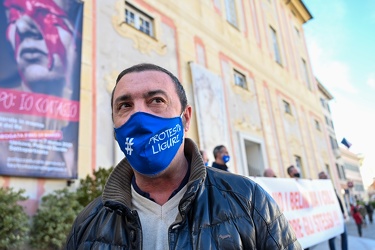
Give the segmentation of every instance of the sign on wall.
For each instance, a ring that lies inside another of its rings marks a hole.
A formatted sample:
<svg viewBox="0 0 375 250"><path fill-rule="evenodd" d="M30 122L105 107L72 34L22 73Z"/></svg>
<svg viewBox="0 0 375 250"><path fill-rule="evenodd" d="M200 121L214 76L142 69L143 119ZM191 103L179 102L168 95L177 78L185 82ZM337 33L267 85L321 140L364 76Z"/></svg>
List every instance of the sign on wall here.
<svg viewBox="0 0 375 250"><path fill-rule="evenodd" d="M79 107L83 6L82 2L75 0L0 0L0 175L52 178L77 178Z"/></svg>

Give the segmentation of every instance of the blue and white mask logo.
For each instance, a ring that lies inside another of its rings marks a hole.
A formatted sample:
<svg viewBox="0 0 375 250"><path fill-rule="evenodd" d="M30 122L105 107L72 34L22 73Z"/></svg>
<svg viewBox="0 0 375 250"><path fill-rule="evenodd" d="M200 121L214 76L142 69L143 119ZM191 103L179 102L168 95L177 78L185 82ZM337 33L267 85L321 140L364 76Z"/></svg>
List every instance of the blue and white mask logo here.
<svg viewBox="0 0 375 250"><path fill-rule="evenodd" d="M138 172L145 175L155 175L161 172L167 168L175 156L179 148L183 141L183 126L181 117L167 118L159 117L148 113L138 112L133 114L127 122L120 127L114 129L117 141L122 151L123 151L131 166Z"/></svg>
<svg viewBox="0 0 375 250"><path fill-rule="evenodd" d="M133 150L132 145L134 144L133 142L134 138L128 138L127 136L125 143L126 147L123 149L127 152L125 154L131 155Z"/></svg>

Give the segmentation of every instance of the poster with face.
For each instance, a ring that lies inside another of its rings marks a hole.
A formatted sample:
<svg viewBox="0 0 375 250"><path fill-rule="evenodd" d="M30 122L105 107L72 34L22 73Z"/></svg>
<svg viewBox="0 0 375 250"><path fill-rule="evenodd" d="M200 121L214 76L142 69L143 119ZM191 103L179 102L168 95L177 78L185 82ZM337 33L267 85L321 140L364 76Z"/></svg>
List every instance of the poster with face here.
<svg viewBox="0 0 375 250"><path fill-rule="evenodd" d="M0 0L0 175L68 179L77 178L78 135L81 55L82 36L83 2L76 0Z"/></svg>

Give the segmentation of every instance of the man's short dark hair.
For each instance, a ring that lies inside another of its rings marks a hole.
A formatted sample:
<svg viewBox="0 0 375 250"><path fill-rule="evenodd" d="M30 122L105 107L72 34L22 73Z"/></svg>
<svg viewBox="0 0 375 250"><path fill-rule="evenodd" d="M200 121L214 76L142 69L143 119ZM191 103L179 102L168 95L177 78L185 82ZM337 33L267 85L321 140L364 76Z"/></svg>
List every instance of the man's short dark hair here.
<svg viewBox="0 0 375 250"><path fill-rule="evenodd" d="M290 175L292 171L292 170L294 167L294 165L292 165L288 167L287 170L288 175Z"/></svg>
<svg viewBox="0 0 375 250"><path fill-rule="evenodd" d="M215 147L213 151L214 158L216 159L217 155L220 153L223 148L225 148L225 146L223 145L219 145Z"/></svg>
<svg viewBox="0 0 375 250"><path fill-rule="evenodd" d="M153 71L157 71L166 73L171 79L175 85L176 91L180 100L181 106L182 108L181 113L187 106L187 100L186 93L182 85L176 76L175 76L169 71L161 67L154 64L148 63L142 63L133 66L122 71L118 76L116 82L116 84L112 92L111 99L111 108L113 111L113 100L114 94L117 84L122 77L127 74L134 72Z"/></svg>
<svg viewBox="0 0 375 250"><path fill-rule="evenodd" d="M320 179L324 177L322 176L326 177L327 175L325 171L322 171L318 173L318 178Z"/></svg>

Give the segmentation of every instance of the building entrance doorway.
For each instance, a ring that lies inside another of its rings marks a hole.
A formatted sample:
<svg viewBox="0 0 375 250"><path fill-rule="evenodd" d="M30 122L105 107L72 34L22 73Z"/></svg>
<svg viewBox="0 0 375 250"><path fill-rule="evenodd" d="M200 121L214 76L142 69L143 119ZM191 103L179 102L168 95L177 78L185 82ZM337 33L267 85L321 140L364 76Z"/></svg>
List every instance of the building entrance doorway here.
<svg viewBox="0 0 375 250"><path fill-rule="evenodd" d="M267 165L266 161L264 157L264 151L265 153L263 142L260 140L243 135L240 135L240 139L242 152L242 160L243 164L242 169L244 175L251 176L262 176L266 165Z"/></svg>

